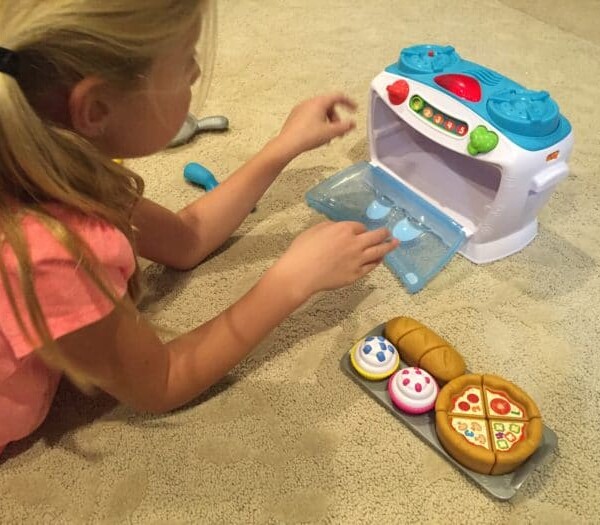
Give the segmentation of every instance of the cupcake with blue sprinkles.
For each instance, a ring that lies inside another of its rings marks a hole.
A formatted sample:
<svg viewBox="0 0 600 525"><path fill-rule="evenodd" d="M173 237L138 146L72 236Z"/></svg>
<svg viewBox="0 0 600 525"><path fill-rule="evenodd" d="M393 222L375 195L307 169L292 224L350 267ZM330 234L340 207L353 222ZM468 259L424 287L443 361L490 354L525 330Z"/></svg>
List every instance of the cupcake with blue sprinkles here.
<svg viewBox="0 0 600 525"><path fill-rule="evenodd" d="M392 375L398 369L400 362L399 355L397 349L388 340L381 336L370 336L355 344L350 353L350 360L355 370L363 377L368 380L377 381L385 379Z"/></svg>

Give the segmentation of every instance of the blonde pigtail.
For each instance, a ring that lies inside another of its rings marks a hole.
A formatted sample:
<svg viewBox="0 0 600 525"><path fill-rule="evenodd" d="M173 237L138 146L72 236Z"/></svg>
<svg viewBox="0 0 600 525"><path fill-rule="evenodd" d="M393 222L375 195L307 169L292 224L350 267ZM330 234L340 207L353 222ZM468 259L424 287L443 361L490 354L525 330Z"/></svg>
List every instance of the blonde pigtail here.
<svg viewBox="0 0 600 525"><path fill-rule="evenodd" d="M13 289L8 272L0 256L0 280L20 328L28 339L42 341L38 352L48 365L64 371L84 391L92 390L93 378L85 377L72 367L53 340L36 294L31 259L21 222L24 215L33 215L62 244L101 291L116 304L120 304L87 244L48 211L46 204L56 203L80 213L106 221L122 231L135 249L135 240L131 220L133 208L142 195L144 187L141 177L101 154L94 146L61 123L49 120L39 113L37 102L41 93L50 84L63 89L88 75L97 75L123 88L134 88L144 77L155 58L201 20L208 32L202 36L209 39L214 25L213 0L106 0L102 2L75 0L19 0L19 2L0 2L0 46L17 54L21 60L15 76L0 73L0 248L3 254L12 252L17 262L19 290ZM136 270L128 284L129 296L135 300L140 296L140 271L136 263ZM27 315L34 333L30 333L16 300L17 291L23 296ZM213 60L210 49L206 56Z"/></svg>

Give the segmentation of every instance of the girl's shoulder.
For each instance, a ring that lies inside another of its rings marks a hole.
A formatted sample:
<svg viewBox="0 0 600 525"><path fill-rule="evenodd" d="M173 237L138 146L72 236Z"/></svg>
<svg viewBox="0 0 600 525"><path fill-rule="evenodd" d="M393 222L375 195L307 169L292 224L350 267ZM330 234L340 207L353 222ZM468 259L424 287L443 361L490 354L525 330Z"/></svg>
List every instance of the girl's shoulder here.
<svg viewBox="0 0 600 525"><path fill-rule="evenodd" d="M100 264L104 266L116 266L122 268L127 273L133 273L135 266L134 252L128 239L120 230L113 225L99 218L90 216L57 204L49 204L44 207L49 214L63 224L85 242ZM46 224L35 215L24 213L21 222L23 233L28 247L32 265L38 264L44 261L68 260L72 259L67 249L61 242L49 229ZM6 267L10 269L16 262L14 254L4 246L0 253Z"/></svg>
<svg viewBox="0 0 600 525"><path fill-rule="evenodd" d="M2 353L18 360L32 353L41 343L34 330L27 301L32 291L23 286L26 278L31 283L52 338L57 339L106 316L114 307L114 302L102 292L81 265L81 261L74 257L60 240L60 233L55 236L41 216L23 211L20 222L29 253L30 267L24 275L14 251L7 243L0 244L0 263L3 267L0 283L0 373L2 368ZM58 206L52 205L46 211L80 238L89 248L102 268L100 279L119 299L127 293L129 280L135 271L136 265L134 254L128 239L119 229L105 221ZM18 318L23 320L29 334L33 334L33 338L27 337ZM4 282L11 293L5 293Z"/></svg>

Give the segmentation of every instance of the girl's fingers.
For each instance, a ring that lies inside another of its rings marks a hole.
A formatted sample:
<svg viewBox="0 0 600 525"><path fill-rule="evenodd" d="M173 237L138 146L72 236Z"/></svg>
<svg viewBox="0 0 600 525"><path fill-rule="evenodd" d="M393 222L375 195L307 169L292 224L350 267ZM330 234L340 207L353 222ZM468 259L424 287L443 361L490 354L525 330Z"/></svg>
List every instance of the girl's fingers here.
<svg viewBox="0 0 600 525"><path fill-rule="evenodd" d="M329 123L328 134L329 140L344 135L350 131L355 128L356 124L353 120L346 120L342 121L340 120L338 121L333 121Z"/></svg>
<svg viewBox="0 0 600 525"><path fill-rule="evenodd" d="M383 259L380 259L380 260L366 264L361 267L360 272L361 276L363 277L372 271L378 266L379 266Z"/></svg>
<svg viewBox="0 0 600 525"><path fill-rule="evenodd" d="M346 223L350 228L352 232L353 233L357 235L364 235L367 231L366 227L361 222L355 221L345 221Z"/></svg>
<svg viewBox="0 0 600 525"><path fill-rule="evenodd" d="M335 109L336 108L330 108L327 113L327 117L329 121L333 123L341 121L340 120L340 118Z"/></svg>
<svg viewBox="0 0 600 525"><path fill-rule="evenodd" d="M363 265L368 264L375 263L376 261L380 261L389 253L398 247L399 243L395 238L391 241L382 243L375 246L370 247L365 250L362 255Z"/></svg>
<svg viewBox="0 0 600 525"><path fill-rule="evenodd" d="M337 103L353 111L357 109L357 103L344 94L342 93L330 93L332 94L323 95L322 100L323 106L329 110L329 108L333 108Z"/></svg>
<svg viewBox="0 0 600 525"><path fill-rule="evenodd" d="M368 247L376 245L384 242L389 239L393 239L391 232L387 228L384 227L365 232L361 236L361 241L364 247Z"/></svg>

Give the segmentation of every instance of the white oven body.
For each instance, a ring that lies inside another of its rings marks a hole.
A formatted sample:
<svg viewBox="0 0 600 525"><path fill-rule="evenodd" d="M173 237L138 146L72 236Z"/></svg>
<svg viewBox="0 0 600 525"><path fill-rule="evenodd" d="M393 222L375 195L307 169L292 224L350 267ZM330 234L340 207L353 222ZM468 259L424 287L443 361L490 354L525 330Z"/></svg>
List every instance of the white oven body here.
<svg viewBox="0 0 600 525"><path fill-rule="evenodd" d="M462 226L467 240L458 252L476 263L487 263L510 255L524 248L537 234L537 214L547 202L558 183L568 175L568 161L573 145L573 132L569 133L564 139L548 148L537 151L526 150L511 141L499 130L453 97L418 81L382 71L372 82L370 91L369 122L368 128L371 164L378 166ZM427 120L411 109L408 102L416 94L439 110L467 124L470 131L461 137L451 133ZM468 152L469 135L479 124L494 132L500 137L497 146L491 151L473 156ZM410 91L405 102L395 105L390 102L386 87L400 79L406 80Z"/></svg>

